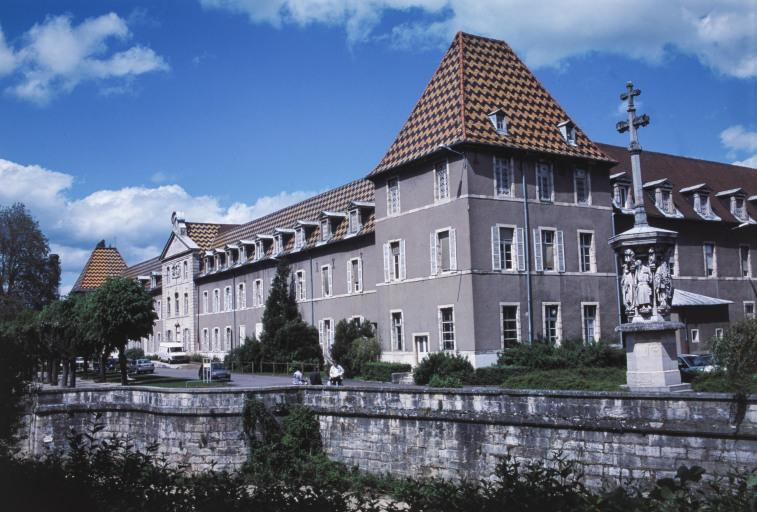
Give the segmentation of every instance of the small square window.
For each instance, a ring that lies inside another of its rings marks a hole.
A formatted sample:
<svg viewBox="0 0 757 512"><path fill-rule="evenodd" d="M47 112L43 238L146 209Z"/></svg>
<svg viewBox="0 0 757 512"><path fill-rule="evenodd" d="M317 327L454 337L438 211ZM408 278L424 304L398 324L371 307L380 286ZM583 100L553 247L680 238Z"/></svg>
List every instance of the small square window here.
<svg viewBox="0 0 757 512"><path fill-rule="evenodd" d="M691 329L690 333L691 335L691 342L694 343L699 343L700 341L700 333L699 329Z"/></svg>

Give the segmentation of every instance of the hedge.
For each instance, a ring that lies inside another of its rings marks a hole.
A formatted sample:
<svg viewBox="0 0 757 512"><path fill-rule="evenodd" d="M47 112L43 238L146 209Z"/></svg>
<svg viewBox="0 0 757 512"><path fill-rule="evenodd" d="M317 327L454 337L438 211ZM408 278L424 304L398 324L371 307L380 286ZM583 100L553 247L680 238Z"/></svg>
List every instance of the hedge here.
<svg viewBox="0 0 757 512"><path fill-rule="evenodd" d="M363 373L362 377L367 380L390 382L392 373L407 372L411 372L411 364L378 361L374 361L372 362L368 362L363 365Z"/></svg>
<svg viewBox="0 0 757 512"><path fill-rule="evenodd" d="M484 367L476 369L466 383L472 385L480 385L478 386L491 385L498 386L503 383L506 379L529 372L528 368L520 366L506 366L496 365L494 366Z"/></svg>

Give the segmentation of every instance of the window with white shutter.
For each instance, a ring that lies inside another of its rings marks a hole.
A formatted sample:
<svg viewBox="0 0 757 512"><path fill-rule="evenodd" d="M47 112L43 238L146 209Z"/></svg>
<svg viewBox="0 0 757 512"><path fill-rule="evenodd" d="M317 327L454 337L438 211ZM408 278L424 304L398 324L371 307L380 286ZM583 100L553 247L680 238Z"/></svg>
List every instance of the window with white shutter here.
<svg viewBox="0 0 757 512"><path fill-rule="evenodd" d="M354 258L348 261L347 270L347 279L348 293L358 293L362 291L361 264L361 258Z"/></svg>
<svg viewBox="0 0 757 512"><path fill-rule="evenodd" d="M518 271L525 271L525 245L524 228L516 228L515 234L516 240L516 253L517 267Z"/></svg>
<svg viewBox="0 0 757 512"><path fill-rule="evenodd" d="M240 344L244 343L246 340L246 325L240 323L239 328L239 338Z"/></svg>
<svg viewBox="0 0 757 512"><path fill-rule="evenodd" d="M321 266L322 297L330 297L333 292L333 285L332 274L330 265Z"/></svg>
<svg viewBox="0 0 757 512"><path fill-rule="evenodd" d="M564 240L563 231L556 231L556 246L557 268L558 272L565 272L566 270L565 266L564 247Z"/></svg>
<svg viewBox="0 0 757 512"><path fill-rule="evenodd" d="M454 271L457 270L456 241L456 231L453 227L449 231L449 241L450 263L450 271Z"/></svg>
<svg viewBox="0 0 757 512"><path fill-rule="evenodd" d="M405 243L404 239L400 241L399 245L400 247L400 258L399 279L402 280L406 280L406 258Z"/></svg>
<svg viewBox="0 0 757 512"><path fill-rule="evenodd" d="M391 260L390 243L383 243L384 278L384 282L387 283L391 280Z"/></svg>
<svg viewBox="0 0 757 512"><path fill-rule="evenodd" d="M430 269L431 275L436 275L438 272L438 253L437 236L433 231L430 235L430 243L429 241L430 249Z"/></svg>
<svg viewBox="0 0 757 512"><path fill-rule="evenodd" d="M495 272L502 269L502 261L500 247L500 227L496 225L491 227L491 240L492 262L492 268Z"/></svg>
<svg viewBox="0 0 757 512"><path fill-rule="evenodd" d="M540 230L537 228L533 230L534 255L535 271L542 271L544 270L542 254L541 234Z"/></svg>

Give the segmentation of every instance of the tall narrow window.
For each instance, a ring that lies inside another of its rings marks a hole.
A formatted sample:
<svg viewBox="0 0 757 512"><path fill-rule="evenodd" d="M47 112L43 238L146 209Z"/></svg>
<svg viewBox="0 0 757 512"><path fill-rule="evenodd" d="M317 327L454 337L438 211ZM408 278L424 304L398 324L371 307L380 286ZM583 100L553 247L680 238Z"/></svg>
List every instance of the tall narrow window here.
<svg viewBox="0 0 757 512"><path fill-rule="evenodd" d="M587 171L582 169L574 169L574 176L575 200L576 204L590 204L590 186L589 175Z"/></svg>
<svg viewBox="0 0 757 512"><path fill-rule="evenodd" d="M210 349L210 345L209 332L207 328L204 328L202 334L202 350L207 351L211 350Z"/></svg>
<svg viewBox="0 0 757 512"><path fill-rule="evenodd" d="M439 201L449 199L449 174L448 163L445 161L436 164L435 169L435 200Z"/></svg>
<svg viewBox="0 0 757 512"><path fill-rule="evenodd" d="M295 291L296 299L300 301L306 300L306 293L305 270L298 270L295 275Z"/></svg>
<svg viewBox="0 0 757 512"><path fill-rule="evenodd" d="M188 263L189 262L185 261L183 263L183 278L186 279L188 278Z"/></svg>
<svg viewBox="0 0 757 512"><path fill-rule="evenodd" d="M400 213L400 198L399 183L398 178L392 178L387 181L387 215L395 215Z"/></svg>
<svg viewBox="0 0 757 512"><path fill-rule="evenodd" d="M253 290L254 293L253 298L253 306L263 306L263 283L261 279L257 279L254 283Z"/></svg>
<svg viewBox="0 0 757 512"><path fill-rule="evenodd" d="M740 265L741 273L742 277L751 277L751 272L750 249L748 245L742 245L739 247L740 255Z"/></svg>
<svg viewBox="0 0 757 512"><path fill-rule="evenodd" d="M506 348L514 346L520 342L518 310L520 308L516 305L501 305L502 335L502 344L503 348Z"/></svg>
<svg viewBox="0 0 757 512"><path fill-rule="evenodd" d="M455 350L455 332L454 307L441 307L439 310L439 328L441 345L441 349L445 351L451 351Z"/></svg>
<svg viewBox="0 0 757 512"><path fill-rule="evenodd" d="M279 234L274 237L274 248L273 253L274 255L278 255L282 253L283 251L283 236Z"/></svg>
<svg viewBox="0 0 757 512"><path fill-rule="evenodd" d="M240 309L246 308L246 288L244 283L239 283L237 291L237 307Z"/></svg>
<svg viewBox="0 0 757 512"><path fill-rule="evenodd" d="M583 326L583 340L587 343L593 343L599 340L598 320L597 313L597 304L584 304L582 308Z"/></svg>
<svg viewBox="0 0 757 512"><path fill-rule="evenodd" d="M159 299L157 302L157 306L156 311L158 319L160 319L162 316L162 303Z"/></svg>
<svg viewBox="0 0 757 512"><path fill-rule="evenodd" d="M334 328L332 319L322 319L319 323L319 341L322 347L324 354L329 354L334 340Z"/></svg>
<svg viewBox="0 0 757 512"><path fill-rule="evenodd" d="M348 263L348 293L358 293L362 291L362 264L360 258L353 258Z"/></svg>
<svg viewBox="0 0 757 512"><path fill-rule="evenodd" d="M440 272L446 272L456 270L457 266L456 257L456 252L455 229L444 229L431 234L431 274L434 275Z"/></svg>
<svg viewBox="0 0 757 512"><path fill-rule="evenodd" d="M743 303L744 311L744 318L747 319L754 319L755 317L755 302L753 301L746 301Z"/></svg>
<svg viewBox="0 0 757 512"><path fill-rule="evenodd" d="M180 306L179 295L177 291L174 295L174 310L175 308L174 315L176 316L180 316Z"/></svg>
<svg viewBox="0 0 757 512"><path fill-rule="evenodd" d="M384 244L384 282L398 281L405 279L405 259L404 240L395 240Z"/></svg>
<svg viewBox="0 0 757 512"><path fill-rule="evenodd" d="M555 271L554 244L554 231L550 230L541 230L542 244L542 258L545 271Z"/></svg>
<svg viewBox="0 0 757 512"><path fill-rule="evenodd" d="M565 265L563 237L563 231L559 231L549 228L536 228L534 231L534 249L535 271L552 271L565 272Z"/></svg>
<svg viewBox="0 0 757 512"><path fill-rule="evenodd" d="M559 305L555 304L545 304L543 314L544 318L543 331L544 338L551 344L559 343L561 335L560 330L560 318Z"/></svg>
<svg viewBox="0 0 757 512"><path fill-rule="evenodd" d="M224 290L224 310L226 311L230 311L233 309L232 300L232 294L231 287L226 287Z"/></svg>
<svg viewBox="0 0 757 512"><path fill-rule="evenodd" d="M189 298L188 293L184 293L183 300L184 314L187 315L189 314Z"/></svg>
<svg viewBox="0 0 757 512"><path fill-rule="evenodd" d="M171 317L171 312L172 314L171 307L171 299L169 296L166 300L167 307L166 312L166 317Z"/></svg>
<svg viewBox="0 0 757 512"><path fill-rule="evenodd" d="M233 341L233 332L231 328L232 327L227 326L225 329L224 344L224 350L227 351L231 350Z"/></svg>
<svg viewBox="0 0 757 512"><path fill-rule="evenodd" d="M296 229L295 234L295 249L300 249L304 247L305 245L305 229L302 227L300 227Z"/></svg>
<svg viewBox="0 0 757 512"><path fill-rule="evenodd" d="M495 195L497 197L508 197L512 196L513 188L513 183L512 160L508 158L494 157L494 173Z"/></svg>
<svg viewBox="0 0 757 512"><path fill-rule="evenodd" d="M700 341L700 333L699 329L691 329L690 334L692 344L693 343L699 343Z"/></svg>
<svg viewBox="0 0 757 512"><path fill-rule="evenodd" d="M704 259L705 277L711 277L716 275L716 267L715 244L710 243L703 244Z"/></svg>
<svg viewBox="0 0 757 512"><path fill-rule="evenodd" d="M630 200L629 186L622 184L616 184L614 187L614 202L616 207L624 209L631 207Z"/></svg>
<svg viewBox="0 0 757 512"><path fill-rule="evenodd" d="M220 329L218 328L214 328L213 335L213 351L220 351Z"/></svg>
<svg viewBox="0 0 757 512"><path fill-rule="evenodd" d="M321 266L322 297L330 297L332 294L332 282L333 284L332 275L332 267L329 265Z"/></svg>
<svg viewBox="0 0 757 512"><path fill-rule="evenodd" d="M361 225L360 213L358 209L354 209L349 212L348 227L348 234L355 234L359 232L362 226Z"/></svg>
<svg viewBox="0 0 757 512"><path fill-rule="evenodd" d="M219 312L220 310L220 290L216 288L213 292L213 312Z"/></svg>
<svg viewBox="0 0 757 512"><path fill-rule="evenodd" d="M331 230L331 224L329 218L324 218L326 219L322 219L320 223L321 241L326 241L330 240L332 235Z"/></svg>
<svg viewBox="0 0 757 512"><path fill-rule="evenodd" d="M514 246L513 239L514 229L506 227L497 227L499 236L497 251L502 270L515 270L514 255Z"/></svg>
<svg viewBox="0 0 757 512"><path fill-rule="evenodd" d="M541 201L553 201L553 184L552 167L546 163L537 163L537 180L538 196Z"/></svg>
<svg viewBox="0 0 757 512"><path fill-rule="evenodd" d="M392 346L394 350L399 351L403 350L404 337L403 320L402 312L391 312L391 336Z"/></svg>
<svg viewBox="0 0 757 512"><path fill-rule="evenodd" d="M203 313L209 313L209 302L208 291L203 291L202 309Z"/></svg>
<svg viewBox="0 0 757 512"><path fill-rule="evenodd" d="M579 268L581 272L595 272L594 255L594 240L593 233L589 232L579 232Z"/></svg>
<svg viewBox="0 0 757 512"><path fill-rule="evenodd" d="M744 221L748 218L746 214L745 201L743 197L731 196L731 211L734 216L738 219Z"/></svg>

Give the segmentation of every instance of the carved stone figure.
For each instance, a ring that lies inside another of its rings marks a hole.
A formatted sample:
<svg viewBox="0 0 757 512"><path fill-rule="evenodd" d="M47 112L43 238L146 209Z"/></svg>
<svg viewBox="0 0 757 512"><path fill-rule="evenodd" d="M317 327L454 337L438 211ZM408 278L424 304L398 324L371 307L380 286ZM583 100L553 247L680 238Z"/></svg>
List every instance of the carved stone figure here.
<svg viewBox="0 0 757 512"><path fill-rule="evenodd" d="M654 279L654 288L658 312L663 315L667 315L670 309L672 298L672 282L668 260L668 255L664 254L660 259L661 261L655 272Z"/></svg>
<svg viewBox="0 0 757 512"><path fill-rule="evenodd" d="M646 265L638 258L635 263L636 297L637 312L644 315L649 314L652 309L652 290L653 278L652 273L648 265Z"/></svg>
<svg viewBox="0 0 757 512"><path fill-rule="evenodd" d="M621 286L623 301L627 313L632 317L635 312L636 303L635 298L635 284L634 271L635 269L633 264L634 258L633 250L627 249L624 253L623 275L621 279Z"/></svg>

